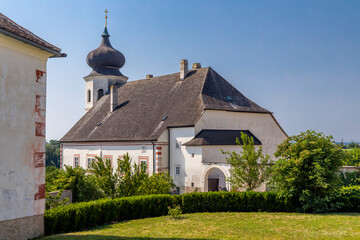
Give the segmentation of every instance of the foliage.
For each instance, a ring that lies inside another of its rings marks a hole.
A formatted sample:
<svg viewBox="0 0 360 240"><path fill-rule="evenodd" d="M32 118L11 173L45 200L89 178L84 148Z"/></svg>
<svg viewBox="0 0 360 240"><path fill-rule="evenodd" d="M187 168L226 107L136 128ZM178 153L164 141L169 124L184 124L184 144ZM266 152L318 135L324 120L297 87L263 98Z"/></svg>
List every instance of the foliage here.
<svg viewBox="0 0 360 240"><path fill-rule="evenodd" d="M230 174L231 175L228 180L235 189L244 188L248 191L253 190L259 187L267 180L268 174L268 169L271 163L271 161L268 155L264 156L262 152L262 147L260 146L258 150L255 150L253 138L248 136L241 131L241 138L243 143L242 150L240 154L234 151L233 152L225 151L221 150L222 153L229 157L226 157L227 163L231 165ZM238 145L242 145L237 137L236 142Z"/></svg>
<svg viewBox="0 0 360 240"><path fill-rule="evenodd" d="M285 197L288 201L292 201L298 207L298 211L311 212L321 212L328 211L335 207L332 201L339 185L339 177L338 173L343 161L346 157L346 153L335 145L331 136L324 136L324 134L309 130L298 135L290 137L278 146L275 156L280 157L273 167L271 183L273 189L279 193L281 197Z"/></svg>
<svg viewBox="0 0 360 240"><path fill-rule="evenodd" d="M180 207L183 213L208 212L257 212L261 211L272 212L292 212L297 208L293 204L281 198L274 192L249 192L220 192L192 193L180 195L162 195L140 196L110 199L102 199L89 202L70 204L66 206L50 209L45 212L45 232L47 235L57 233L75 231L106 224L115 221L119 221L167 215L169 211L168 206L172 206L176 205ZM334 201L343 204L339 211L348 212L360 212L360 197L355 195L345 195L337 197Z"/></svg>
<svg viewBox="0 0 360 240"><path fill-rule="evenodd" d="M145 165L132 164L132 160L128 154L124 154L123 159L118 159L118 166L115 172L111 165L111 161L108 159L103 160L102 158L98 157L93 161L89 172L93 174L96 184L102 191L107 198L112 198L141 195L164 194L168 194L171 188L175 187L172 178L166 173L154 174L150 176L147 174Z"/></svg>
<svg viewBox="0 0 360 240"><path fill-rule="evenodd" d="M349 166L360 166L360 148L356 148L358 147L351 149L346 150L348 151L346 152L349 153L348 159L347 157L342 165Z"/></svg>
<svg viewBox="0 0 360 240"><path fill-rule="evenodd" d="M49 194L46 194L46 196L45 209L48 210L52 208L58 207L60 206L64 206L69 202L69 198L67 198L67 197L62 200L60 200L63 190L60 190L55 197Z"/></svg>
<svg viewBox="0 0 360 240"><path fill-rule="evenodd" d="M182 211L180 205L174 205L172 209L169 205L168 210L169 208L168 215L173 219L180 219L181 217Z"/></svg>
<svg viewBox="0 0 360 240"><path fill-rule="evenodd" d="M95 182L94 176L90 175L87 175L85 170L79 167L73 168L70 166L65 166L65 170L56 169L53 167L47 167L45 176L46 182L46 192L56 191L60 190L71 189L73 196L73 202L78 202L89 201L105 197L104 196L103 193L97 189Z"/></svg>
<svg viewBox="0 0 360 240"><path fill-rule="evenodd" d="M45 145L46 157L46 166L54 166L58 168L60 168L60 142L56 140L50 140L48 143L47 141Z"/></svg>
<svg viewBox="0 0 360 240"><path fill-rule="evenodd" d="M167 215L169 211L168 206L178 205L184 213L201 212L211 212L236 211L241 212L256 211L290 211L294 208L276 197L276 193L266 192L222 192L194 193L179 195L162 195L140 196L110 199L102 199L85 203L77 203L52 209L45 212L45 233L48 234L73 231L105 224L114 221L120 221L147 217L162 216Z"/></svg>
<svg viewBox="0 0 360 240"><path fill-rule="evenodd" d="M344 172L340 171L339 175L340 179L340 186L349 187L349 186L358 185L360 184L360 173L359 171L353 172Z"/></svg>
<svg viewBox="0 0 360 240"><path fill-rule="evenodd" d="M343 187L339 189L339 192L341 196L356 196L360 197L360 185L355 186Z"/></svg>
<svg viewBox="0 0 360 240"><path fill-rule="evenodd" d="M51 209L45 212L44 220L45 226L45 233L46 235L63 232L76 231L83 229L105 224L114 221L118 221L166 215L168 206L173 204L173 197L169 195L155 195L153 196L144 196L110 199L103 199L89 202L77 203Z"/></svg>

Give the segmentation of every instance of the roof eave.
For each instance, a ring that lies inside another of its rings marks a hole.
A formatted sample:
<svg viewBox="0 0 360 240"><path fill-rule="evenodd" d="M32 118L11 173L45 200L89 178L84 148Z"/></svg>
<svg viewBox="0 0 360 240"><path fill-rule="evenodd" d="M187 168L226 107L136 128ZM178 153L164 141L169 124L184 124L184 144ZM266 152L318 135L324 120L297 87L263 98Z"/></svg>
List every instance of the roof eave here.
<svg viewBox="0 0 360 240"><path fill-rule="evenodd" d="M3 35L8 36L20 41L24 43L40 49L50 53L54 55L52 56L50 56L50 58L54 58L65 57L68 55L66 53L62 53L58 51L56 51L52 49L41 45L27 39L17 35L5 30L0 28L0 33L5 34Z"/></svg>

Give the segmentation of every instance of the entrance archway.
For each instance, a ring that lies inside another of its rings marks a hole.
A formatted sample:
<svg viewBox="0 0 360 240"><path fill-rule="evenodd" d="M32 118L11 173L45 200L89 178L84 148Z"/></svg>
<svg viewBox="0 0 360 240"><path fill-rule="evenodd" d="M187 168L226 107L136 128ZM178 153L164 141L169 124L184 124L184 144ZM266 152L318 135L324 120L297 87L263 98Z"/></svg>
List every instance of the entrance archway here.
<svg viewBox="0 0 360 240"><path fill-rule="evenodd" d="M212 167L206 172L204 182L205 183L204 187L204 191L208 192L213 191L225 191L229 190L227 188L226 178L224 172L220 169L216 167Z"/></svg>

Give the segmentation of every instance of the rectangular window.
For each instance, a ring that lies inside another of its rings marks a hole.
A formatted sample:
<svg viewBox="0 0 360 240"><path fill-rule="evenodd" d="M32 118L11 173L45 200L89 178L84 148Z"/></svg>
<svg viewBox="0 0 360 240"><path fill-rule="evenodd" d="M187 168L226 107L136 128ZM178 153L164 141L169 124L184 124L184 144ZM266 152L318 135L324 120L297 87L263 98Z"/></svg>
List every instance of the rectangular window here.
<svg viewBox="0 0 360 240"><path fill-rule="evenodd" d="M148 170L149 165L148 167L149 161L149 157L147 156L139 156L138 161L138 165L143 166L141 165L145 166L146 172L149 173L149 168Z"/></svg>
<svg viewBox="0 0 360 240"><path fill-rule="evenodd" d="M176 194L180 195L181 191L180 192L180 187L176 187Z"/></svg>
<svg viewBox="0 0 360 240"><path fill-rule="evenodd" d="M180 141L176 141L175 145L176 149L180 149L181 143Z"/></svg>
<svg viewBox="0 0 360 240"><path fill-rule="evenodd" d="M113 156L111 155L104 155L103 158L104 163L106 163L106 159L109 159L110 161L110 165L113 166L113 160L112 162Z"/></svg>
<svg viewBox="0 0 360 240"><path fill-rule="evenodd" d="M146 147L144 146L142 146L142 153L146 153Z"/></svg>
<svg viewBox="0 0 360 240"><path fill-rule="evenodd" d="M180 175L180 166L175 166L175 175Z"/></svg>
<svg viewBox="0 0 360 240"><path fill-rule="evenodd" d="M79 158L80 157L76 156L74 158L74 165L75 169L77 167L79 167Z"/></svg>
<svg viewBox="0 0 360 240"><path fill-rule="evenodd" d="M91 163L93 162L95 158L91 157L88 157L87 160L87 167L90 168L91 167Z"/></svg>

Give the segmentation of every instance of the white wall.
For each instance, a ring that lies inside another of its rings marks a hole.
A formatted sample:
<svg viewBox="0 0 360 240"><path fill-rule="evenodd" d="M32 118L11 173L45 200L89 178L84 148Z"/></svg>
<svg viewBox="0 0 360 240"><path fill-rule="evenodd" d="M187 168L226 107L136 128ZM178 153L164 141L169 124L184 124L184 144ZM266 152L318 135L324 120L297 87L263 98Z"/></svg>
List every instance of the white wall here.
<svg viewBox="0 0 360 240"><path fill-rule="evenodd" d="M45 208L45 204L44 194L40 193L45 190L45 172L44 168L45 162L45 137L40 135L45 135L46 87L46 62L50 54L0 34L0 221L43 214ZM41 71L37 76L37 70Z"/></svg>
<svg viewBox="0 0 360 240"><path fill-rule="evenodd" d="M191 152L188 151L186 146L181 145L191 140L194 136L194 127L188 127L184 128L169 128L170 134L170 175L174 180L175 186L182 188L182 194L185 187L185 182L189 182L188 178L192 175L189 176L189 167L192 165L190 161L188 161L189 157L191 158ZM175 174L175 166L180 166L180 174L178 175ZM179 142L181 148L176 148L176 142Z"/></svg>
<svg viewBox="0 0 360 240"><path fill-rule="evenodd" d="M140 159L147 159L149 164L148 169L149 173L153 173L153 153L154 155L152 142L132 143L133 142L124 143L107 143L63 143L63 165L66 165L74 167L74 157L80 155L80 161L79 163L82 168L87 169L87 156L90 155L98 156L100 157L111 156L114 169L117 168L117 159L127 153L132 158L132 162L138 164ZM142 153L142 147L145 147L146 152Z"/></svg>

